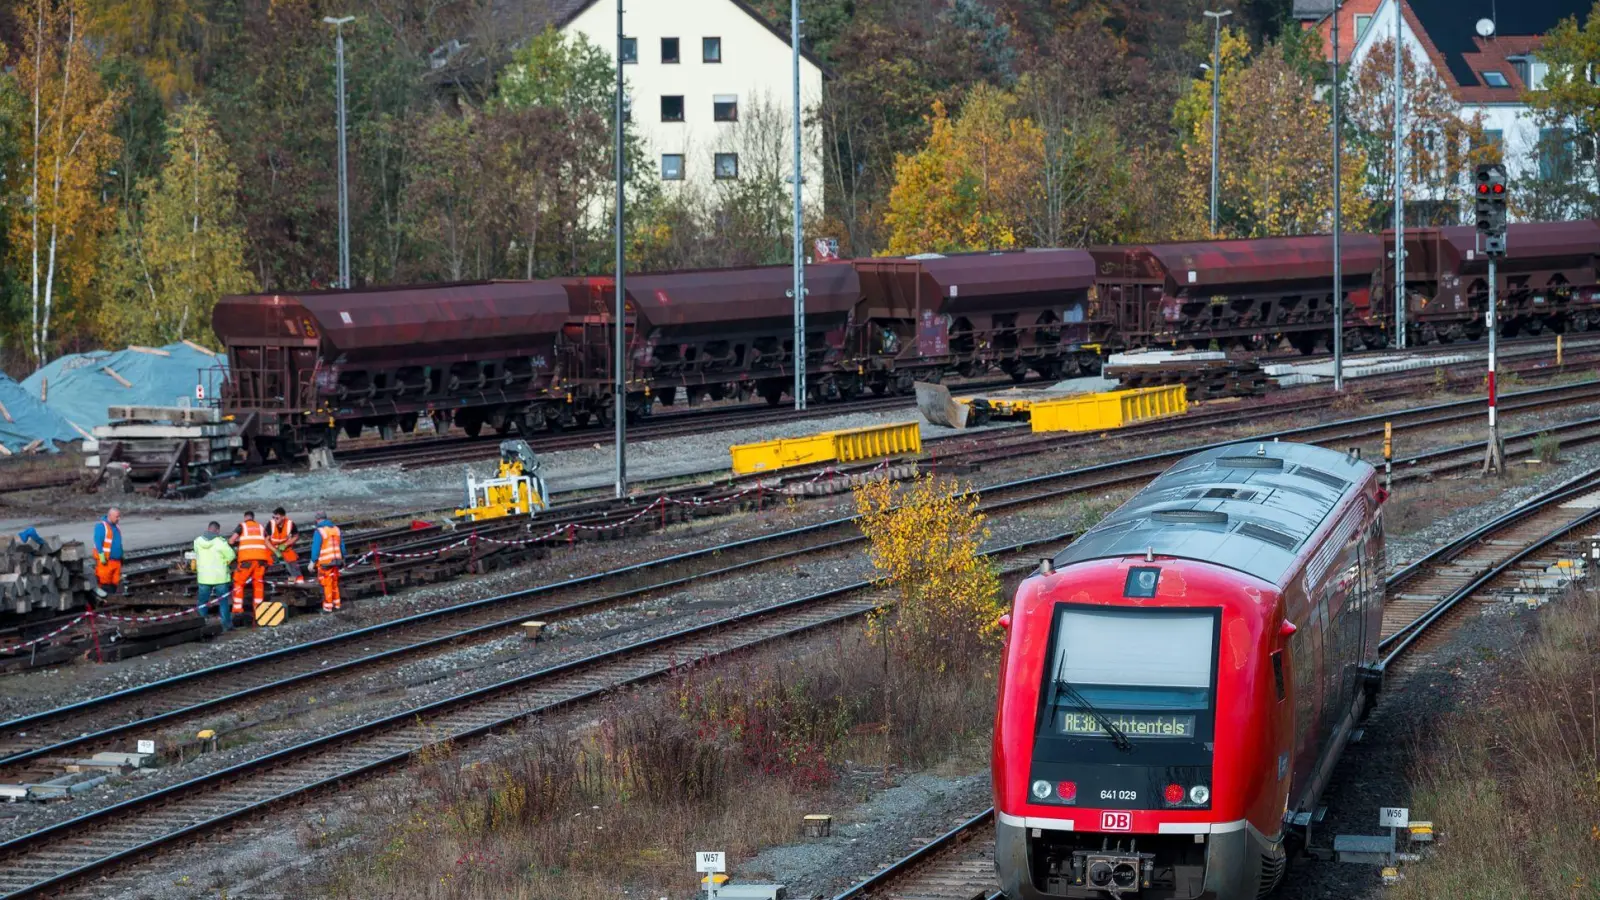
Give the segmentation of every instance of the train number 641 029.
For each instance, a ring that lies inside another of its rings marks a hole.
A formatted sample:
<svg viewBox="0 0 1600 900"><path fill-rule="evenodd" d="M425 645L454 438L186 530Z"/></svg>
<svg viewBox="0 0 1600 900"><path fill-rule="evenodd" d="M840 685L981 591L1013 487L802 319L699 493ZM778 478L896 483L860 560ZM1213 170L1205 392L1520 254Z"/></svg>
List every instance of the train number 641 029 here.
<svg viewBox="0 0 1600 900"><path fill-rule="evenodd" d="M1101 790L1099 797L1103 800L1138 800L1137 792L1132 790Z"/></svg>

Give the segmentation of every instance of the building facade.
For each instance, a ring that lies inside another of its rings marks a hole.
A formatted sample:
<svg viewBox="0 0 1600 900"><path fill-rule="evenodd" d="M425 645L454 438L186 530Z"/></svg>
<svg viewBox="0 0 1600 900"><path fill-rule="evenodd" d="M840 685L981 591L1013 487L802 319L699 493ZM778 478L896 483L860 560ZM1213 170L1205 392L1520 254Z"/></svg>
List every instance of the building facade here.
<svg viewBox="0 0 1600 900"><path fill-rule="evenodd" d="M1571 160L1555 158L1570 151L1558 132L1540 119L1528 102L1528 94L1541 88L1548 66L1537 57L1543 36L1565 18L1576 16L1581 23L1591 8L1590 0L1522 0L1516 3L1475 0L1346 0L1340 11L1341 43L1341 57L1354 71L1377 46L1390 44L1395 38L1395 3L1401 3L1400 39L1409 66L1421 66L1423 76L1439 80L1459 105L1462 120L1481 122L1486 143L1496 146L1514 184L1548 176L1558 164L1569 169ZM1326 53L1332 0L1301 0L1296 12L1325 7L1320 16L1305 16L1305 25L1322 32ZM1464 184L1469 172L1450 173L1450 183ZM1423 190L1420 200L1443 201Z"/></svg>
<svg viewBox="0 0 1600 900"><path fill-rule="evenodd" d="M744 179L778 177L787 187L793 169L793 68L788 35L778 31L742 0L628 0L625 7L623 53L630 120L644 141L655 174L665 189L683 191L710 199ZM807 211L821 212L824 188L820 128L813 123L823 95L823 70L810 54L802 51L800 66L802 121L802 171ZM571 5L554 23L566 34L579 34L612 54L617 44L616 4L593 0Z"/></svg>

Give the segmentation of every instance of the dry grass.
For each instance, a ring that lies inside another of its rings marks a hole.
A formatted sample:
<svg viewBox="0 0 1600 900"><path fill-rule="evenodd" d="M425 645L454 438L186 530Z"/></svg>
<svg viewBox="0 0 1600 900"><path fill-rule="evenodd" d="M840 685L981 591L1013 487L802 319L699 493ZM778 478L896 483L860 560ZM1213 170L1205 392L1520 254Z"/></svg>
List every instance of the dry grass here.
<svg viewBox="0 0 1600 900"><path fill-rule="evenodd" d="M354 844L369 852L337 855L302 888L305 895L335 898L593 898L683 896L694 890L685 862L695 849L722 848L735 859L797 839L802 815L840 803L846 774L880 766L920 767L978 751L993 709L992 665L981 665L937 679L888 677L882 647L853 632L803 659L762 658L690 669L659 688L618 697L576 734L529 733L518 751L491 763L467 764L448 746L415 763L413 786L403 793L371 796L353 819ZM336 838L313 827L299 835L305 849L329 846Z"/></svg>
<svg viewBox="0 0 1600 900"><path fill-rule="evenodd" d="M1406 868L1406 880L1394 892L1395 900L1514 900L1536 898L1600 898L1600 591L1582 588L1541 612L1540 629L1500 689L1485 703L1453 715L1441 728L1422 768L1414 807L1431 815L1443 838L1428 861Z"/></svg>
<svg viewBox="0 0 1600 900"><path fill-rule="evenodd" d="M1500 479L1471 477L1441 479L1436 481L1401 483L1396 486L1395 492L1385 504L1385 529L1392 534L1406 535L1427 527L1442 518L1468 507L1493 501L1511 487L1543 474L1542 470L1522 465L1508 465L1508 473Z"/></svg>

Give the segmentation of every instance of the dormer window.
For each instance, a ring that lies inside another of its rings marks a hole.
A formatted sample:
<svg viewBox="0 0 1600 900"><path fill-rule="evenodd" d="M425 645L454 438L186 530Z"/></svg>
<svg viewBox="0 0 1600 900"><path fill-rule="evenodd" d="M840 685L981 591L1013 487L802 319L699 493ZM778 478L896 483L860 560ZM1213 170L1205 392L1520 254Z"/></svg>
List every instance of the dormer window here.
<svg viewBox="0 0 1600 900"><path fill-rule="evenodd" d="M1485 85L1494 88L1506 88L1510 86L1509 82L1504 73L1492 70L1480 72L1480 75Z"/></svg>

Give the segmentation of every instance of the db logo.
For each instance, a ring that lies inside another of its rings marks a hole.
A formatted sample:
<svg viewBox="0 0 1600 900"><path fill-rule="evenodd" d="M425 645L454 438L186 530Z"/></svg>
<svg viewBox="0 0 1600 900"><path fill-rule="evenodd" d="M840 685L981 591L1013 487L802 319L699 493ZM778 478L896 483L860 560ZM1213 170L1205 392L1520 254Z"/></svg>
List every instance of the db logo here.
<svg viewBox="0 0 1600 900"><path fill-rule="evenodd" d="M1109 812L1102 812L1102 831L1131 831L1132 821L1131 812Z"/></svg>

